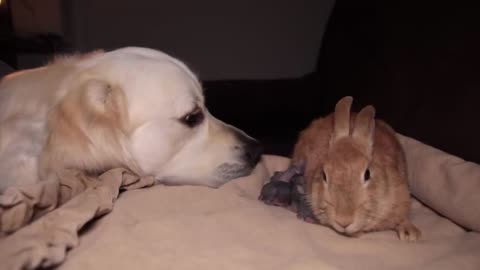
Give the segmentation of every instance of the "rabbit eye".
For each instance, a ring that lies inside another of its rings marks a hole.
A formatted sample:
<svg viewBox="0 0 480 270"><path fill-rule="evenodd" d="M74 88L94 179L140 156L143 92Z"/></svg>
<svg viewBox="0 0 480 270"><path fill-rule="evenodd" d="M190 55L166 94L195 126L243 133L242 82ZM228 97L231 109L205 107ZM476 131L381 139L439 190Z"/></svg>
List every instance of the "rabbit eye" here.
<svg viewBox="0 0 480 270"><path fill-rule="evenodd" d="M371 170L367 169L364 174L364 181L367 182L370 178L370 171Z"/></svg>
<svg viewBox="0 0 480 270"><path fill-rule="evenodd" d="M325 171L322 171L322 178L325 183L327 182L327 177Z"/></svg>

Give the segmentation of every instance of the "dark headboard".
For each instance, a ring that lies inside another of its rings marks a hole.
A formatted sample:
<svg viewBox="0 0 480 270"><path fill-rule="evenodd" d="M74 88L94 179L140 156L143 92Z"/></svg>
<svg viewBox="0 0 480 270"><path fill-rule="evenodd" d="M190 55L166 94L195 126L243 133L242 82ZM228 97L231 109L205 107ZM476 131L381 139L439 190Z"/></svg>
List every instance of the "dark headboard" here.
<svg viewBox="0 0 480 270"><path fill-rule="evenodd" d="M356 109L367 104L373 104L377 109L377 115L391 123L397 131L470 161L480 162L480 127L479 123L480 111L480 42L478 14L471 1L413 1L405 0L377 1L337 0L326 31L318 60L316 79L322 92L327 92L327 106L331 107L338 98L347 94L354 96Z"/></svg>
<svg viewBox="0 0 480 270"><path fill-rule="evenodd" d="M0 61L0 79L4 76L14 71L14 69L7 64L1 60Z"/></svg>
<svg viewBox="0 0 480 270"><path fill-rule="evenodd" d="M301 78L269 81L242 81L206 82L207 103L217 116L247 131L263 141L268 153L289 155L299 132L314 118L330 112L339 98L346 95L354 96L354 110L371 103L377 108L377 116L389 122L398 132L465 159L480 163L480 127L478 118L480 114L480 73L478 68L480 48L480 21L474 7L466 0L452 2L399 0L382 1L366 0L337 0L329 21L319 53L316 71Z"/></svg>

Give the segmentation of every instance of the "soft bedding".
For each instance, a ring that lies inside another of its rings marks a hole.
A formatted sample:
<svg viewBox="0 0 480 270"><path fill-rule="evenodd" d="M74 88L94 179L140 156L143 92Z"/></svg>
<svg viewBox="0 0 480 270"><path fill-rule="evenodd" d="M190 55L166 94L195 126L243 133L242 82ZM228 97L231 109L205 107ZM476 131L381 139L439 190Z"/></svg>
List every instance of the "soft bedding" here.
<svg viewBox="0 0 480 270"><path fill-rule="evenodd" d="M50 243L61 242L68 238L72 248L63 259L61 250L48 249L49 244L42 246L42 235L48 227L63 227L43 222L44 230L30 230L29 234L24 233L50 215L45 216L13 234L0 240L0 269L7 269L8 263L28 262L32 267L57 256L58 269L293 269L480 269L480 217L477 209L480 202L480 166L453 156L408 137L398 135L407 153L412 194L416 196L412 208L412 221L422 230L423 239L416 243L401 242L393 231L370 233L357 238L350 238L339 235L329 228L299 221L294 213L282 208L265 205L257 199L261 187L275 171L285 170L290 160L284 157L266 155L251 176L235 180L217 189L188 186L155 186L123 192L115 201L116 194L97 192L89 188L53 212L66 208L70 209L73 218L81 216L82 211L75 215L75 208L95 212L88 217L98 217L82 229L78 241L70 238L77 234L55 235ZM109 206L98 212L94 199L96 195L115 203L113 210L108 214ZM104 175L107 184L117 178L117 189L123 182L118 179L129 175L118 169ZM78 200L86 191L90 192L90 200ZM66 223L72 218L58 218L55 222ZM31 252L40 247L48 247L39 253Z"/></svg>

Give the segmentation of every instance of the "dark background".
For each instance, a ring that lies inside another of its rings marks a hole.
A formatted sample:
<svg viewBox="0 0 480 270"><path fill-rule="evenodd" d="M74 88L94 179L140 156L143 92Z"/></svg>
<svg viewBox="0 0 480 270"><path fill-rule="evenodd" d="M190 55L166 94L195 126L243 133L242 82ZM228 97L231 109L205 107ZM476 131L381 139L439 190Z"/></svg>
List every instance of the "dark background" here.
<svg viewBox="0 0 480 270"><path fill-rule="evenodd" d="M269 154L289 155L298 134L312 119L330 112L338 99L346 94L354 96L354 110L371 103L376 107L378 116L391 124L398 132L470 161L480 162L479 100L480 96L479 64L480 38L480 9L473 5L473 1L385 1L357 0L307 1L232 1L189 1L204 4L190 6L188 1L181 1L172 9L176 14L164 10L156 19L154 11L142 21L148 28L125 29L116 26L128 14L142 15L142 9L124 8L113 13L102 1L64 1L60 10L64 27L60 34L38 34L20 37L9 20L5 2L0 7L1 56L4 61L17 68L39 65L43 56L62 52L87 50L98 47L110 49L126 45L147 46L167 51L187 62L203 79L209 109L215 116L244 130L261 140ZM111 23L92 31L100 17ZM141 5L160 1L135 1ZM88 14L95 17L83 17L77 14Z"/></svg>

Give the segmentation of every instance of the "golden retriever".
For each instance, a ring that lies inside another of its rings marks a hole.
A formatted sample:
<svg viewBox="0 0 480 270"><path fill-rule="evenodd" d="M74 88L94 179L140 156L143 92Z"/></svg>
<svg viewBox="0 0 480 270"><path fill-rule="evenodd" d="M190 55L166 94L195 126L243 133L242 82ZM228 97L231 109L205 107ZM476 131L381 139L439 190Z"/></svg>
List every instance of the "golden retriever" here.
<svg viewBox="0 0 480 270"><path fill-rule="evenodd" d="M230 180L250 174L262 155L261 144L238 129L224 123L212 116L205 106L201 84L194 73L181 61L157 50L138 47L127 47L107 52L99 51L86 54L64 56L43 67L16 72L3 78L0 84L0 191L10 186L31 184L44 179L51 173L70 168L99 173L115 167L124 167L141 176L154 176L158 183L177 185L198 185L216 188Z"/></svg>

